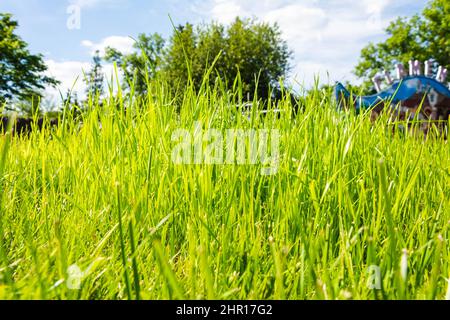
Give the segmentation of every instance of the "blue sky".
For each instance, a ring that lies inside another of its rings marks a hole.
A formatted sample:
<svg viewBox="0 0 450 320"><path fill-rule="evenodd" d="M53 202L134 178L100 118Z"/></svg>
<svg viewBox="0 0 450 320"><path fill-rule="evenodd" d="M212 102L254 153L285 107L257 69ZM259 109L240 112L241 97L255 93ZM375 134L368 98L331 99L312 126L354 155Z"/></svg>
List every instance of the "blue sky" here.
<svg viewBox="0 0 450 320"><path fill-rule="evenodd" d="M186 22L199 23L213 20L228 23L238 16L255 17L263 21L276 22L280 25L284 37L294 52L293 67L290 77L291 82L308 86L313 82L315 75L320 75L322 82L347 80L356 81L351 71L358 60L360 50L370 41L380 42L385 38L383 30L396 16L409 16L422 10L428 0L269 0L202 0L188 1L168 0L164 1L144 0L0 0L0 12L11 12L20 23L18 32L29 45L32 53L42 53L49 68L49 73L62 81L60 89L64 92L73 82L76 76L89 67L92 53L97 49L101 50L108 45L126 51L130 50L133 37L142 32L152 33L157 32L166 37L170 35L172 27L169 18L169 14L176 24ZM73 12L74 8L80 12L79 28L69 28ZM76 86L76 90L83 91L83 85L80 81ZM111 72L111 66L105 65L105 73ZM56 95L56 90L49 90L49 95Z"/></svg>

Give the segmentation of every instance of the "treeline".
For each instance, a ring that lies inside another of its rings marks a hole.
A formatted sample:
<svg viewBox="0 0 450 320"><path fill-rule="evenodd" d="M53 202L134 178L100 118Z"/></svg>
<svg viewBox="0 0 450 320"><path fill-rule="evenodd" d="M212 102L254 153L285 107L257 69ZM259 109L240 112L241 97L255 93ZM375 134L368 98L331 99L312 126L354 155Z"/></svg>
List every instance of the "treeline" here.
<svg viewBox="0 0 450 320"><path fill-rule="evenodd" d="M171 37L167 40L157 33L151 34L139 34L133 47L134 52L126 54L114 48L107 48L105 56L101 57L96 54L90 76L88 89L90 94L103 93L100 65L100 60L110 63L115 63L123 75L123 89L145 97L148 92L149 82L156 79L165 82L175 96L183 95L185 88L190 84L197 92L204 86L214 87L219 86L221 90L234 90L237 86L243 99L252 100L256 97L263 100L270 98L276 99L281 96L282 81L286 78L290 69L290 61L292 54L282 37L278 26L250 19L243 19L237 18L231 25L227 26L218 23L204 24L196 26L189 23L175 27Z"/></svg>
<svg viewBox="0 0 450 320"><path fill-rule="evenodd" d="M289 75L292 53L276 24L270 24L253 19L237 19L229 25L214 23L195 25L188 23L174 27L171 36L167 39L156 33L143 33L137 36L132 53L121 52L114 48L107 48L103 57L98 51L93 58L92 68L80 79L87 84L86 100L82 101L74 94L68 91L61 106L80 109L94 102L101 105L102 98L107 97L112 90L107 86L102 68L106 63L115 63L123 79L121 85L124 93L146 98L152 81L161 81L165 83L169 94L177 99L182 97L188 85L198 92L206 88L220 92L227 91L238 92L240 101L276 99L281 96L284 81ZM440 65L449 69L450 53L450 2L446 0L431 0L422 12L410 18L397 18L386 28L387 40L376 44L370 42L361 52L361 57L353 72L364 82L359 86L350 86L357 92L371 93L374 89L371 79L383 69L387 71L398 63L407 64L410 59L430 60L434 69ZM26 114L38 113L45 88L58 85L57 79L45 76L46 66L41 55L34 55L29 52L27 44L16 33L18 24L10 14L0 13L0 107L7 108L13 106ZM332 90L328 85L321 88L329 94Z"/></svg>

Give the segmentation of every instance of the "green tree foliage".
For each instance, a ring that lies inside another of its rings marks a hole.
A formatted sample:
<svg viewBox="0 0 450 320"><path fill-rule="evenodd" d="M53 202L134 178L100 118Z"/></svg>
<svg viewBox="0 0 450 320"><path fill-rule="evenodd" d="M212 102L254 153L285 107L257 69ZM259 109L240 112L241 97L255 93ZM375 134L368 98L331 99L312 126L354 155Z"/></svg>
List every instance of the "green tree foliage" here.
<svg viewBox="0 0 450 320"><path fill-rule="evenodd" d="M439 64L449 69L450 65L450 2L447 0L433 0L427 6L420 15L416 15L410 18L399 18L391 23L386 30L388 37L385 41L377 44L371 43L362 49L360 60L354 71L356 75L366 80L363 85L366 90L372 87L371 78L378 72L383 69L390 70L395 63L403 63L406 67L409 60L414 59L422 61L432 59L435 63L435 67Z"/></svg>
<svg viewBox="0 0 450 320"><path fill-rule="evenodd" d="M0 13L0 102L12 99L32 101L33 106L41 95L41 91L48 85L56 85L58 82L50 77L43 75L47 68L43 60L42 55L32 55L27 48L27 43L14 33L19 24L13 20L11 14Z"/></svg>
<svg viewBox="0 0 450 320"><path fill-rule="evenodd" d="M194 81L199 79L199 70L202 68L197 64L199 61L196 51L198 41L194 26L188 22L185 26L181 25L177 26L170 40L169 47L165 55L163 71L166 80L168 80L171 85L172 89L181 89L181 92L189 81L189 74ZM220 49L215 48L211 48L211 56L219 54ZM218 39L222 38L221 34Z"/></svg>
<svg viewBox="0 0 450 320"><path fill-rule="evenodd" d="M134 45L134 52L130 54L125 54L115 49L110 47L106 49L105 60L111 62L115 62L122 71L124 75L124 84L127 88L133 85L135 91L141 95L146 93L148 88L147 79L155 77L156 73L160 66L164 47L164 39L159 34L155 33L150 35L142 34L139 35Z"/></svg>
<svg viewBox="0 0 450 320"><path fill-rule="evenodd" d="M66 111L75 109L76 110L78 109L79 111L82 107L82 104L78 98L77 92L73 92L69 89L68 89L65 96L62 101L62 111L66 110Z"/></svg>
<svg viewBox="0 0 450 320"><path fill-rule="evenodd" d="M102 70L101 59L99 51L97 50L93 58L93 61L91 69L86 76L86 83L87 87L86 90L87 96L95 97L99 96L99 97L103 95L104 75Z"/></svg>
<svg viewBox="0 0 450 320"><path fill-rule="evenodd" d="M289 70L289 63L292 53L288 48L287 44L281 37L281 33L277 25L272 25L248 19L244 20L237 18L229 27L216 23L205 25L201 25L196 28L190 24L179 26L175 29L170 41L166 54L163 70L165 76L172 85L172 88L184 88L189 78L198 90L201 86L203 77L208 70L212 71L209 80L209 85L214 85L217 78L221 78L228 88L232 87L235 79L239 76L241 80L244 98L248 96L252 99L255 93L261 98L267 98L270 94L274 95L279 91L280 79L286 76Z"/></svg>

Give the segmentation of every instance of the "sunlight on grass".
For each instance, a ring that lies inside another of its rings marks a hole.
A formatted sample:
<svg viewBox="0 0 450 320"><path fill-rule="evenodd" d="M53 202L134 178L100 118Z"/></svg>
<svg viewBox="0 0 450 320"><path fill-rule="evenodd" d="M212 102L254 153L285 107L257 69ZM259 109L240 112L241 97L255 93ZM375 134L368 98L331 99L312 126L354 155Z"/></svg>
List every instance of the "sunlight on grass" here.
<svg viewBox="0 0 450 320"><path fill-rule="evenodd" d="M446 140L435 137L425 138L399 132L393 133L387 115L372 124L368 116L339 112L328 93L317 90L306 97L298 112L294 114L289 97L270 107L282 111L260 116L255 108L249 117L237 108L239 94L223 92L218 88L204 88L197 94L188 88L181 99L173 99L164 83L154 82L145 99L118 94L118 98L105 100L102 107L92 100L91 108L81 116L82 125L67 112L59 127L33 131L29 136L1 135L0 146L1 201L0 206L0 299L100 299L346 299L445 298L449 276L450 170L450 149ZM183 165L171 163L172 133L179 128L193 129L196 122L223 131L231 128L248 129L279 129L281 137L278 174L267 176L261 175L261 165ZM82 272L79 290L69 289L67 269L76 264ZM382 279L379 290L368 287L370 266L379 266Z"/></svg>

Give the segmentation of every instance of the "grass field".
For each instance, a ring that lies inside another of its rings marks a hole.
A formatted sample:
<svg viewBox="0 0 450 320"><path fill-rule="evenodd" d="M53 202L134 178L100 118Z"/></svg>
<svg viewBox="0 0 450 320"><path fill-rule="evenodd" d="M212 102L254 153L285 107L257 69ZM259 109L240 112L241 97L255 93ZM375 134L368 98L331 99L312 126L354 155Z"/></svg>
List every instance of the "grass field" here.
<svg viewBox="0 0 450 320"><path fill-rule="evenodd" d="M3 135L0 139L0 193L0 299L7 299L410 299L448 299L450 215L450 147L444 139L393 132L386 116L372 124L369 117L338 112L328 93L317 90L306 98L304 107L294 116L289 98L275 106L283 111L279 117L271 113L262 118L254 111L249 119L234 107L238 95L220 93L211 88L196 94L186 89L182 105L177 108L162 84L155 83L148 99L119 98L118 105L108 100L101 109L94 105L83 117L83 125L70 121L68 113L58 128L33 131L29 136ZM281 135L278 173L261 176L261 165L175 164L171 160L173 132L180 128L192 129L197 120L207 128L278 129Z"/></svg>

